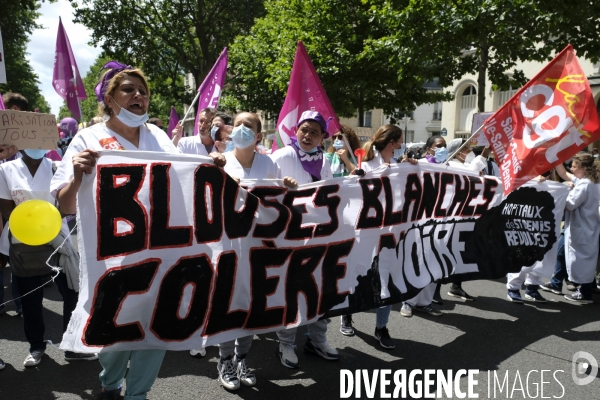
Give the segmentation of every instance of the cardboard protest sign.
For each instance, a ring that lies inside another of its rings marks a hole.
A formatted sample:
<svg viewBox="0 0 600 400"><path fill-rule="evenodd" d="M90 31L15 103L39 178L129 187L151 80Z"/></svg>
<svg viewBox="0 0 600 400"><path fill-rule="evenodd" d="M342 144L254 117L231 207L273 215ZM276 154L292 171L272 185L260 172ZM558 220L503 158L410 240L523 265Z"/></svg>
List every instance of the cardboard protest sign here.
<svg viewBox="0 0 600 400"><path fill-rule="evenodd" d="M473 120L471 130L471 136L483 125L484 121L493 115L495 113L489 112L484 112L480 113L475 113L473 116ZM470 146L488 146L489 142L486 136L482 129L478 134L471 139Z"/></svg>
<svg viewBox="0 0 600 400"><path fill-rule="evenodd" d="M93 174L85 176L78 195L79 246L82 250L79 301L61 345L63 349L85 352L161 348L175 350L196 348L250 335L270 332L311 323L323 317L361 311L411 298L428 284L455 274L469 274L478 278L497 278L542 260L557 242L567 188L544 183L522 188L503 201L499 179L474 175L465 169L431 164L384 166L362 177L353 176L306 184L292 191L276 180L235 181L205 157L144 152L103 151Z"/></svg>
<svg viewBox="0 0 600 400"><path fill-rule="evenodd" d="M19 111L13 110L0 110L0 144L13 145L20 149L42 149L53 150L57 148L57 144L59 137L55 115Z"/></svg>

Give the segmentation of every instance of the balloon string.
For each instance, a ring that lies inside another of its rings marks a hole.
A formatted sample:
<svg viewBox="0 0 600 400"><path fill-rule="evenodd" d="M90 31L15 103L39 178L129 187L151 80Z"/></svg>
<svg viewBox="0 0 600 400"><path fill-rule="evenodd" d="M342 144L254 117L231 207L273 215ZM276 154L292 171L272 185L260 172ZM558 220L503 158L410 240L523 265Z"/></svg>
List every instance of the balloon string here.
<svg viewBox="0 0 600 400"><path fill-rule="evenodd" d="M66 241L71 235L77 226L77 222L65 238L61 244L55 250L46 261L46 265L52 269L52 271L57 273L51 279L40 286L30 291L29 292L18 297L0 304L0 308L11 302L21 299L26 296L37 290L42 288L49 283L54 281L57 276L61 271L63 269L57 266L53 266L49 264L50 259L55 255L60 248L62 248Z"/></svg>

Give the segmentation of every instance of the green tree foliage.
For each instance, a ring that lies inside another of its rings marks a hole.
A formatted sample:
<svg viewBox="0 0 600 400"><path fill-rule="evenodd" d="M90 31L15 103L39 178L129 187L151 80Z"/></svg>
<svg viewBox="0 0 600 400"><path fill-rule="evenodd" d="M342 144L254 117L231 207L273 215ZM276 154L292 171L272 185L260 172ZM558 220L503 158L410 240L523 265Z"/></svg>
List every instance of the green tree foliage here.
<svg viewBox="0 0 600 400"><path fill-rule="evenodd" d="M197 1L179 0L121 0L117 3L113 0L83 0L79 2L71 2L75 10L75 21L83 24L92 31L92 44L97 45L101 43L105 56L142 68L149 78L152 92L150 114L168 119L171 105L191 102L196 88L186 91L183 82L183 75L187 72L193 73L197 86L202 82L224 47L230 44L237 35L248 33L255 17L263 15L264 11L261 0L201 0Z"/></svg>
<svg viewBox="0 0 600 400"><path fill-rule="evenodd" d="M86 93L88 97L81 102L81 107L84 121L88 122L94 117L99 115L98 110L98 101L94 90L97 84L100 80L104 72L100 73L102 67L111 60L110 56L100 55L82 79ZM165 99L165 97L156 91L156 87L160 86L158 83L150 81L151 94L148 115L159 118L164 121L168 121L170 113L171 102L180 114L183 110L183 106L179 103L175 104L173 99ZM64 101L59 112L59 120L66 117L73 117ZM177 77L177 85L183 86L183 77Z"/></svg>
<svg viewBox="0 0 600 400"><path fill-rule="evenodd" d="M29 101L32 111L37 108L44 113L50 113L50 107L38 88L39 82L37 74L35 74L26 57L26 49L29 35L39 26L34 22L39 15L38 11L41 2L34 0L12 0L2 2L0 17L0 25L2 36L7 79L7 84L0 84L0 92L5 93L10 91L19 93L26 97Z"/></svg>
<svg viewBox="0 0 600 400"><path fill-rule="evenodd" d="M390 64L395 66L399 74L426 73L439 78L442 86L451 86L454 81L469 73L478 75L478 109L484 111L486 88L486 74L495 88L506 89L509 85L518 86L528 82L522 71L514 69L519 61L547 61L571 41L580 55L596 60L600 51L600 45L597 39L599 2L592 0L577 0L567 3L551 0L412 0L408 3L391 0L365 0L370 7L373 20L387 29L388 34L380 38L374 38L369 42L370 48L369 55L376 58L388 54Z"/></svg>
<svg viewBox="0 0 600 400"><path fill-rule="evenodd" d="M230 52L230 75L229 82L233 88L225 102L234 109L261 109L276 118L282 106L290 77L297 41L302 40L306 47L331 102L338 116L347 117L354 116L358 108L360 126L364 111L381 107L388 116L397 117L405 110L411 110L420 104L449 97L438 92L430 92L422 87L429 77L425 74L405 74L388 62L394 55L384 52L370 52L369 43L389 36L388 28L373 17L370 5L361 0L266 0L266 16L256 21L250 35L237 38Z"/></svg>

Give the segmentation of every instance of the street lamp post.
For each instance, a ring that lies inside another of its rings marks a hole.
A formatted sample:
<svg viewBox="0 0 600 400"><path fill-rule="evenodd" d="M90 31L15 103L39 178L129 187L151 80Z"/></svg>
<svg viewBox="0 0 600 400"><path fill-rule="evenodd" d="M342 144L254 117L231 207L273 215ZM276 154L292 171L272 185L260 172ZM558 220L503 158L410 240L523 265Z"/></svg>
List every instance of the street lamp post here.
<svg viewBox="0 0 600 400"><path fill-rule="evenodd" d="M405 128L404 132L405 138L405 142L407 139L407 134L408 122L409 122L411 118L408 115L404 114L406 115L402 118L404 122Z"/></svg>

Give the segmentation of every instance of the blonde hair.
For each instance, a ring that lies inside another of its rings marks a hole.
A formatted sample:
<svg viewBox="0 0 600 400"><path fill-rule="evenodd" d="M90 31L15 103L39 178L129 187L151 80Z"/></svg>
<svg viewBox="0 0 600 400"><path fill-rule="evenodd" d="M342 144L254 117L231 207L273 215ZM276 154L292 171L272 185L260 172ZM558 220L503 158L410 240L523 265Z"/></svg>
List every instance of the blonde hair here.
<svg viewBox="0 0 600 400"><path fill-rule="evenodd" d="M583 169L585 172L586 177L595 183L600 183L600 161L595 158L590 154L585 152L580 152L572 157L573 163L577 163L577 167Z"/></svg>
<svg viewBox="0 0 600 400"><path fill-rule="evenodd" d="M110 80L107 86L104 96L112 96L116 89L120 86L123 81L128 76L136 77L140 79L145 88L149 97L150 93L147 79L144 74L140 69L134 68L136 69L128 69L121 71L113 76ZM103 102L98 105L98 116L107 115L112 115L112 109ZM107 74L110 70L106 72Z"/></svg>
<svg viewBox="0 0 600 400"><path fill-rule="evenodd" d="M402 137L402 129L392 124L388 124L379 128L373 137L371 141L367 142L363 147L365 149L366 153L365 157L362 161L370 161L375 157L374 148L378 151L382 150L391 142L400 140Z"/></svg>

